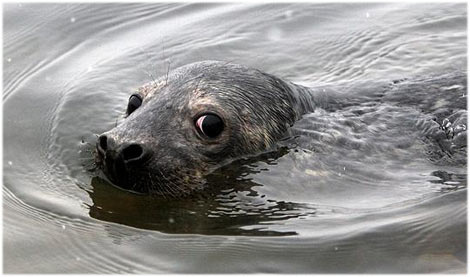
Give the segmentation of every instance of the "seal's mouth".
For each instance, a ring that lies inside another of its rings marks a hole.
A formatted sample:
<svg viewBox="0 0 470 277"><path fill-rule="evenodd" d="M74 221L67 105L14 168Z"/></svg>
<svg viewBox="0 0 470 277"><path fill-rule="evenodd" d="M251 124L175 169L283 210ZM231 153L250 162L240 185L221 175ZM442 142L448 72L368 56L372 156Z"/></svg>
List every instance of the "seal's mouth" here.
<svg viewBox="0 0 470 277"><path fill-rule="evenodd" d="M202 174L199 170L193 170L186 168L162 168L152 167L149 159L144 163L137 163L129 158L129 153L124 153L127 151L116 151L112 149L105 149L98 142L96 148L95 161L98 167L105 175L105 179L115 186L126 191L138 194L152 195L175 198L185 197L191 194L195 190L199 190L203 188L205 184L205 180ZM137 157L138 151L132 150Z"/></svg>
<svg viewBox="0 0 470 277"><path fill-rule="evenodd" d="M138 193L149 193L149 188L145 181L146 175L148 172L148 164L153 156L153 152L146 144L133 141L125 142L117 142L110 133L105 133L100 135L96 143L96 148L95 161L97 165L102 171L109 181L116 186L122 189Z"/></svg>
<svg viewBox="0 0 470 277"><path fill-rule="evenodd" d="M95 162L98 167L98 168L103 169L105 156L105 152L100 148L98 142L96 146L96 151L94 151L95 156L94 157Z"/></svg>
<svg viewBox="0 0 470 277"><path fill-rule="evenodd" d="M124 159L123 154L115 151L109 150L105 151L100 145L100 143L97 143L96 150L95 161L98 166L103 172L112 184L122 189L133 192L138 193L149 193L144 187L140 186L136 186L136 182L132 180L132 174L130 174L131 170Z"/></svg>

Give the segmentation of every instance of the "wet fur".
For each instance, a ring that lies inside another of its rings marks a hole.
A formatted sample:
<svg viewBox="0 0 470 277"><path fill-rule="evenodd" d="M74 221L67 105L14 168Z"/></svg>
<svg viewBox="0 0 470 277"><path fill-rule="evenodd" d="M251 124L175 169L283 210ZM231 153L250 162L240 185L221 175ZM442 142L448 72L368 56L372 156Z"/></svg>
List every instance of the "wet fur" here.
<svg viewBox="0 0 470 277"><path fill-rule="evenodd" d="M117 145L130 142L139 143L153 150L153 156L146 164L136 167L128 166L125 180L120 179L107 169L104 156L98 157L105 172L113 182L134 191L172 197L184 196L206 185L206 175L223 165L243 156L254 155L274 147L279 140L287 136L289 128L306 113L312 112L317 106L327 110L339 109L366 101L381 101L394 102L398 105L409 105L435 114L440 120L451 115L452 111L433 110L433 105L425 96L428 92L422 88L423 84L439 89L449 83L462 85L466 94L466 78L464 74L428 81L410 82L405 87L397 82L380 89L351 94L342 94L334 90L314 89L299 86L258 70L230 63L211 61L206 61L183 66L156 80L140 88L135 92L143 98L143 104L115 128L105 133ZM194 120L203 112L214 112L223 118L226 127L223 133L215 140L208 140L201 137L194 128ZM451 102L448 91L444 98ZM413 94L413 101L409 101L409 93Z"/></svg>

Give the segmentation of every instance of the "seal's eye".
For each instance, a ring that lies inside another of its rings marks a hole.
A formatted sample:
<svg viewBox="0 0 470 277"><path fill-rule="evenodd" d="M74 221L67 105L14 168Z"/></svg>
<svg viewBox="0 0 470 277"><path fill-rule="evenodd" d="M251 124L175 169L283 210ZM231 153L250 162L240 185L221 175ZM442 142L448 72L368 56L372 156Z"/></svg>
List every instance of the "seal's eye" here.
<svg viewBox="0 0 470 277"><path fill-rule="evenodd" d="M141 106L142 102L142 100L140 96L135 94L130 96L127 109L127 114L129 115L134 111Z"/></svg>
<svg viewBox="0 0 470 277"><path fill-rule="evenodd" d="M214 138L218 136L223 130L224 128L224 124L222 120L219 116L212 114L206 114L201 116L196 120L195 124L198 131L209 138Z"/></svg>

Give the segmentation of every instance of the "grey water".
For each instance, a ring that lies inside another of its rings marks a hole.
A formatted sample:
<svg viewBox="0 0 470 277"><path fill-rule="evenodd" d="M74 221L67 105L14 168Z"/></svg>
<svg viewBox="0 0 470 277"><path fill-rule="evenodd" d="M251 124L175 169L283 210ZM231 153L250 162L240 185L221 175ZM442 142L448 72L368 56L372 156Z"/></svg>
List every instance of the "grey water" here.
<svg viewBox="0 0 470 277"><path fill-rule="evenodd" d="M72 4L3 3L3 268L5 273L465 273L467 264L467 171L466 146L457 156L446 153L422 130L432 115L412 105L404 106L392 102L358 103L344 110L330 111L319 109L300 120L293 128L298 135L296 144L254 159L243 158L212 177L212 190L182 199L157 198L123 191L106 182L95 168L93 151L97 135L112 128L122 120L129 96L135 89L174 68L196 61L219 60L251 66L290 81L307 86L333 86L349 88L350 92L378 89L410 79L427 80L448 74L467 72L467 5L463 3L412 4L408 3L274 4L250 3ZM425 100L446 113L466 112L467 89L458 83L443 87L437 84L425 96ZM449 92L444 100L434 91Z"/></svg>

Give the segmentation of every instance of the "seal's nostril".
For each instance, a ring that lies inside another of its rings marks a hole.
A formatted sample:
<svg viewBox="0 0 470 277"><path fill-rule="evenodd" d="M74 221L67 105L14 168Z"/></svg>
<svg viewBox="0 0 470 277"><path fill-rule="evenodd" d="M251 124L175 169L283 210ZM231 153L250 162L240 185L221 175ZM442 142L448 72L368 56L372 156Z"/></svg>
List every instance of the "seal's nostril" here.
<svg viewBox="0 0 470 277"><path fill-rule="evenodd" d="M132 144L130 145L129 145L122 150L122 156L125 161L129 161L131 160L138 161L142 159L143 157L144 152L143 147L137 144Z"/></svg>
<svg viewBox="0 0 470 277"><path fill-rule="evenodd" d="M108 145L107 139L108 140L106 135L101 135L99 138L99 146L103 151L107 151Z"/></svg>

